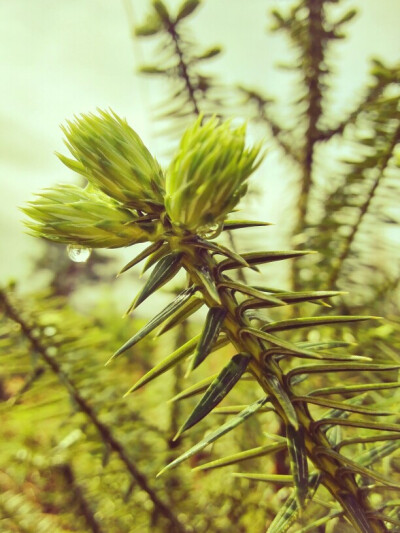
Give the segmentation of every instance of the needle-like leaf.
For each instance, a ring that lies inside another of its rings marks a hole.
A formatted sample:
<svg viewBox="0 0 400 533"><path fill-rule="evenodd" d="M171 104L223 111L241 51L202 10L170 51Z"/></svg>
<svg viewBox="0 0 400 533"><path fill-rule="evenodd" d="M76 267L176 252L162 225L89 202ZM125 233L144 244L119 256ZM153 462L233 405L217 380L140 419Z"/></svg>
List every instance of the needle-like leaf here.
<svg viewBox="0 0 400 533"><path fill-rule="evenodd" d="M164 473L164 472L173 468L192 456L198 453L210 444L214 442L221 437L232 430L258 411L259 409L263 407L269 398L263 397L247 407L238 415L229 420L224 424L209 434L202 440L176 459L163 468L157 475L157 477Z"/></svg>
<svg viewBox="0 0 400 533"><path fill-rule="evenodd" d="M292 476L295 487L295 496L300 508L304 508L306 499L308 494L308 469L307 456L304 439L303 427L296 428L289 424L286 429L287 444L289 453L290 465Z"/></svg>
<svg viewBox="0 0 400 533"><path fill-rule="evenodd" d="M176 312L165 321L155 336L158 337L175 327L176 325L180 324L201 308L204 303L203 298L195 295L190 299L185 302Z"/></svg>
<svg viewBox="0 0 400 533"><path fill-rule="evenodd" d="M330 325L342 323L362 321L381 318L379 317L367 316L325 316L321 317L310 317L286 320L270 323L262 327L263 331L276 332L302 328L307 327L314 327L324 325Z"/></svg>
<svg viewBox="0 0 400 533"><path fill-rule="evenodd" d="M293 258L300 257L306 255L316 253L312 251L299 251L295 250L293 251L274 251L254 252L246 253L242 254L242 258L251 266L273 262ZM235 268L239 268L241 264L231 259L227 259L220 262L217 269L221 272L227 270Z"/></svg>
<svg viewBox="0 0 400 533"><path fill-rule="evenodd" d="M270 223L260 221L238 220L228 220L224 222L223 227L223 231L227 230L228 231L238 229L255 227L264 226L268 226L272 224Z"/></svg>
<svg viewBox="0 0 400 533"><path fill-rule="evenodd" d="M217 406L235 385L244 373L251 358L250 354L240 353L232 357L231 361L226 365L211 384L204 395L195 407L193 411L177 433L176 439L185 431L196 424L206 416L213 408Z"/></svg>
<svg viewBox="0 0 400 533"><path fill-rule="evenodd" d="M151 245L147 247L134 258L123 267L118 274L118 276L125 272L142 261L143 260L156 251L162 246L163 242L162 241L158 241L156 242L151 244Z"/></svg>
<svg viewBox="0 0 400 533"><path fill-rule="evenodd" d="M149 278L140 292L136 297L129 309L128 314L153 293L174 277L181 267L180 261L181 257L181 253L172 253L162 258L155 266Z"/></svg>
<svg viewBox="0 0 400 533"><path fill-rule="evenodd" d="M205 325L191 363L190 372L202 363L209 353L215 341L218 336L224 321L227 311L224 307L213 307L209 309L205 322Z"/></svg>
<svg viewBox="0 0 400 533"><path fill-rule="evenodd" d="M118 350L114 353L109 362L120 355L140 341L169 317L184 305L194 293L195 289L193 286L181 292L168 306L167 306L157 315L153 318Z"/></svg>
<svg viewBox="0 0 400 533"><path fill-rule="evenodd" d="M246 460L260 457L281 451L287 447L286 441L258 447L225 457L204 464L197 467L193 469L193 471L202 470L208 470L236 464Z"/></svg>
<svg viewBox="0 0 400 533"><path fill-rule="evenodd" d="M135 391L144 385L148 383L167 371L193 352L201 335L197 335L164 359L138 380L127 392L125 396Z"/></svg>
<svg viewBox="0 0 400 533"><path fill-rule="evenodd" d="M231 475L235 476L233 477L244 478L250 480L273 483L285 485L293 485L294 481L292 475L267 474L245 473L235 473Z"/></svg>

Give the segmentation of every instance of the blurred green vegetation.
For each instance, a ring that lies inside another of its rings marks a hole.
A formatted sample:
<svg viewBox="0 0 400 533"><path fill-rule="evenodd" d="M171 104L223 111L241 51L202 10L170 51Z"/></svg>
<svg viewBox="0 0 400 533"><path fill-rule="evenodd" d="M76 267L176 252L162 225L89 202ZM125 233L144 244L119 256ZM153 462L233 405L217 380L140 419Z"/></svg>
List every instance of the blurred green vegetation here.
<svg viewBox="0 0 400 533"><path fill-rule="evenodd" d="M85 313L77 304L79 291L88 286L95 292L109 260L93 253L85 271L69 261L58 246L48 245L34 269L52 272L47 288L37 293L21 294L17 284L1 289L0 351L1 442L0 473L0 530L6 532L79 532L136 533L160 531L260 533L270 524L290 493L288 486L233 477L239 466L191 473L187 464L156 479L155 474L228 416L214 412L176 442L172 438L196 402L196 398L170 403L166 401L193 383L219 371L231 351L226 347L196 372L196 377L184 378L184 364L126 398L122 396L148 369L201 329L201 314L182 326L177 336L170 332L158 340L143 340L112 365L104 367L111 354L145 323L144 318L123 318L115 300L103 295ZM288 214L288 230L295 245L317 249L320 255L293 262L288 284L297 290L338 288L352 292L334 300L334 314L380 315L386 320L355 326L325 327L290 336L291 341L318 342L331 339L355 343L351 353L373 357L373 363L386 362L400 363L398 161L400 112L399 103L400 66L387 65L379 58L372 63L370 83L355 109L339 119L330 112L328 94L334 70L330 67L328 49L345 36L344 31L355 14L351 9L339 16L331 12L333 5L346 3L327 0L303 0L270 15L276 30L287 34L295 59L290 68L296 73L299 90L296 101L289 104L294 120L284 127L268 90L226 86L207 73L204 64L222 54L216 42L203 51L188 36L200 3L186 0L176 12L158 1L149 4L148 20L136 29L136 38L154 38L163 55L156 55L141 69L144 74L162 79L168 89L158 120L166 120L168 135L174 137L199 113L245 117L277 146L297 200ZM273 412L260 413L189 460L189 468L271 442L271 434L281 431ZM315 501L289 531L293 532L338 533L352 530L324 489L319 490ZM377 372L309 376L298 388L303 394L317 388L398 381L398 371L394 370L382 376ZM386 515L388 532L400 530L400 509L395 488L380 485L371 498L374 509ZM399 388L366 391L365 405L394 412L384 421L398 424ZM392 440L391 447L377 452L375 470L395 483L400 483L400 462L397 441ZM242 464L246 472L287 474L288 460L278 453L271 456L249 459ZM257 385L242 381L222 405L248 405L263 394ZM294 312L281 310L268 314L273 320L314 314L316 305L307 304ZM239 250L250 240L259 241L268 229L255 229L230 242ZM368 444L347 443L348 457L358 457L368 449ZM321 159L330 160L335 146L335 177L320 165ZM341 441L354 437L354 429L341 427ZM310 410L317 420L327 409L314 405ZM268 267L262 270L262 282L269 280ZM357 429L358 436L371 436L369 430ZM164 307L154 298L154 307ZM128 274L136 285L136 274Z"/></svg>

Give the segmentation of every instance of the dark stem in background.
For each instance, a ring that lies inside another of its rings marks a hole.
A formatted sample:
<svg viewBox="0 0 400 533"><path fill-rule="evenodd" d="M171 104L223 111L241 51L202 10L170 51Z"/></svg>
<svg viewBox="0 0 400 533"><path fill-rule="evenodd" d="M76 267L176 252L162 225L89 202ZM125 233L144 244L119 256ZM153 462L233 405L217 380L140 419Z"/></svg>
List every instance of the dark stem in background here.
<svg viewBox="0 0 400 533"><path fill-rule="evenodd" d="M313 184L313 168L315 148L319 135L318 123L322 114L321 102L322 103L321 80L323 72L321 67L324 59L324 55L323 38L324 34L323 21L323 2L320 0L307 0L306 3L309 11L307 28L308 44L308 52L307 56L309 61L305 68L304 75L304 81L307 92L307 108L306 112L307 126L301 164L301 174L300 191L298 207L298 217L295 231L295 235L302 233L306 226L310 191ZM292 283L295 291L301 289L301 279L299 275L299 265L294 261L292 275Z"/></svg>
<svg viewBox="0 0 400 533"><path fill-rule="evenodd" d="M328 287L334 287L340 275L343 265L351 250L352 245L356 237L365 216L368 212L369 208L384 175L387 166L393 154L393 151L395 147L400 140L400 124L394 133L390 144L385 154L382 156L378 167L379 173L377 177L374 181L364 204L360 208L359 213L350 233L346 239L341 253L336 263L331 272L328 282Z"/></svg>
<svg viewBox="0 0 400 533"><path fill-rule="evenodd" d="M29 342L33 349L50 368L66 388L71 397L90 421L96 428L100 435L103 442L107 444L111 450L115 452L126 467L130 475L143 491L145 491L159 513L167 519L171 525L171 530L175 533L185 533L185 528L170 509L149 485L145 476L137 467L131 459L123 446L113 434L109 427L101 421L94 410L83 397L55 358L49 355L47 347L42 344L41 341L32 334L32 330L36 328L31 328L9 299L4 291L0 289L0 302L7 316L16 323L20 325L22 333Z"/></svg>

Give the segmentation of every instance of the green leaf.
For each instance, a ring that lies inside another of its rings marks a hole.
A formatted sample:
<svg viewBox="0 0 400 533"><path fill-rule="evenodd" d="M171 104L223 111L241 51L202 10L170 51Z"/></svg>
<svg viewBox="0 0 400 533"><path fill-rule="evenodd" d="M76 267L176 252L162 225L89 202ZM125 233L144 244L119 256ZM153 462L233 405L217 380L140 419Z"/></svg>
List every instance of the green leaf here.
<svg viewBox="0 0 400 533"><path fill-rule="evenodd" d="M153 6L160 18L164 23L169 23L170 21L169 14L167 9L164 3L160 0L153 0Z"/></svg>
<svg viewBox="0 0 400 533"><path fill-rule="evenodd" d="M172 398L167 401L171 402L180 401L196 395L206 391L209 386L218 374L214 374L188 387L180 392ZM230 343L229 339L222 334L214 345L211 353ZM251 376L245 376L241 378L244 380L250 380L254 381L254 378Z"/></svg>
<svg viewBox="0 0 400 533"><path fill-rule="evenodd" d="M167 320L165 322L158 332L157 331L156 337L160 336L185 320L201 308L204 303L203 297L193 296L190 300L186 301L184 305Z"/></svg>
<svg viewBox="0 0 400 533"><path fill-rule="evenodd" d="M174 277L181 267L181 263L180 262L182 254L180 253L171 253L164 257L157 263L145 285L138 295L137 295L128 312L130 312L138 306L153 293Z"/></svg>
<svg viewBox="0 0 400 533"><path fill-rule="evenodd" d="M318 359L318 354L309 350L304 349L297 345L288 341L281 339L275 336L255 328L243 328L241 331L241 335L246 333L257 337L263 340L267 341L275 346L286 349L289 353L293 353L301 355L310 356L313 358L317 357ZM310 367L313 365L309 365Z"/></svg>
<svg viewBox="0 0 400 533"><path fill-rule="evenodd" d="M190 370L191 371L198 367L201 363L208 355L220 331L227 313L227 309L220 307L213 307L209 309L206 319L204 328L201 334L201 336L191 363Z"/></svg>
<svg viewBox="0 0 400 533"><path fill-rule="evenodd" d="M356 457L357 464L364 466L369 466L373 464L377 461L382 459L386 457L399 449L400 445L400 435L394 435L394 436L398 442L388 442L382 445L367 450Z"/></svg>
<svg viewBox="0 0 400 533"><path fill-rule="evenodd" d="M263 407L268 400L265 396L247 407L238 415L229 420L217 429L209 434L202 440L176 459L163 468L157 475L157 477L164 473L164 472L173 468L194 455L198 453L210 444L214 442L221 437L232 430L258 411L259 409Z"/></svg>
<svg viewBox="0 0 400 533"><path fill-rule="evenodd" d="M272 453L276 453L287 448L286 440L285 442L281 442L258 447L238 453L206 463L197 467L193 469L193 471L204 470L208 470L236 464L246 460L261 457Z"/></svg>
<svg viewBox="0 0 400 533"><path fill-rule="evenodd" d="M400 365L353 363L348 363L342 362L344 363L317 364L313 364L300 366L289 371L287 375L287 378L289 382L293 376L300 374L325 373L330 372L364 371L391 371L400 369Z"/></svg>
<svg viewBox="0 0 400 533"><path fill-rule="evenodd" d="M307 525L298 530L297 533L312 533L320 530L319 528L327 523L331 520L338 517L343 515L345 513L342 511L336 510L338 511L332 511L325 516L316 520L314 520Z"/></svg>
<svg viewBox="0 0 400 533"><path fill-rule="evenodd" d="M299 402L304 402L331 408L334 409L347 411L361 414L379 416L388 416L396 414L388 411L379 411L375 409L362 406L353 405L339 401L329 400L325 398L320 398L313 396L296 396L292 401Z"/></svg>
<svg viewBox="0 0 400 533"><path fill-rule="evenodd" d="M293 485L293 477L290 475L268 474L243 473L242 473L233 473L232 476L240 478L244 478L250 480L266 482L269 482L286 485Z"/></svg>
<svg viewBox="0 0 400 533"><path fill-rule="evenodd" d="M305 447L303 428L296 428L289 424L286 429L287 444L288 448L291 470L295 487L295 496L300 508L304 508L306 499L308 494L308 470L307 455Z"/></svg>
<svg viewBox="0 0 400 533"><path fill-rule="evenodd" d="M213 410L213 414L226 415L233 415L240 414L241 411L245 408L246 408L246 405L230 405L228 406L217 407ZM272 411L276 412L276 410L271 406L269 407L263 407L259 409L258 413L270 412ZM242 378L245 379L247 378Z"/></svg>
<svg viewBox="0 0 400 533"><path fill-rule="evenodd" d="M210 48L200 55L196 56L196 61L200 61L210 59L214 57L215 57L221 53L221 47L217 46L213 46L215 47Z"/></svg>
<svg viewBox="0 0 400 533"><path fill-rule="evenodd" d="M268 388L274 396L278 402L282 409L283 413L284 414L280 413L282 417L288 425L292 425L296 430L299 428L299 424L296 412L291 401L286 392L277 378L277 377L271 374L263 373L262 379L266 384Z"/></svg>
<svg viewBox="0 0 400 533"><path fill-rule="evenodd" d="M180 347L167 357L164 359L138 380L125 394L125 396L135 391L164 373L177 364L194 351L200 337L199 334Z"/></svg>
<svg viewBox="0 0 400 533"><path fill-rule="evenodd" d="M358 437L347 439L342 440L335 446L338 452L342 447L355 444L364 444L382 441L394 441L392 440L400 441L400 434L392 433L380 433L382 434L365 437ZM382 446L378 447L367 449L367 450L357 457L357 462L366 466L373 463L375 459L381 459L380 451ZM400 446L400 442L394 445L391 443L387 442L383 447L385 450L388 445L393 452L396 449ZM368 458L367 463L363 460Z"/></svg>
<svg viewBox="0 0 400 533"><path fill-rule="evenodd" d="M160 75L166 75L168 71L165 69L160 68L155 65L144 65L140 66L139 71L141 74Z"/></svg>
<svg viewBox="0 0 400 533"><path fill-rule="evenodd" d="M368 383L357 385L353 385L321 388L314 390L309 393L309 397L310 396L318 395L316 396L335 394L342 394L340 395L348 394L364 392L368 392L374 390L385 390L400 387L400 382L384 382L382 383Z"/></svg>
<svg viewBox="0 0 400 533"><path fill-rule="evenodd" d="M299 342L294 345L300 348L312 348L314 349L311 356L311 352L307 354L303 353L299 354L295 353L291 350L283 348L279 348L279 357L281 358L291 356L314 360L325 361L337 361L335 362L344 361L346 362L351 361L372 361L372 359L365 356L342 354L332 354L320 351L324 348L328 347L333 348L347 346L349 343L333 342L330 343L326 342L317 343ZM275 356L277 355L277 351L276 347L265 350L264 355L265 359L271 355Z"/></svg>
<svg viewBox="0 0 400 533"><path fill-rule="evenodd" d="M168 243L164 243L161 247L156 250L150 255L145 263L141 272L141 276L150 268L156 263L163 257L170 253L170 246Z"/></svg>
<svg viewBox="0 0 400 533"><path fill-rule="evenodd" d="M229 231L237 229L264 226L268 226L272 224L270 223L269 223L261 221L239 220L228 220L223 223L223 231Z"/></svg>
<svg viewBox="0 0 400 533"><path fill-rule="evenodd" d="M220 244L201 239L202 238L197 237L193 242L194 246L208 250L217 254L223 255L230 258L238 263L244 267L249 267L249 265L241 255ZM188 240L184 242L189 242Z"/></svg>
<svg viewBox="0 0 400 533"><path fill-rule="evenodd" d="M120 271L117 276L118 276L125 272L131 268L139 263L155 251L159 249L162 245L162 241L158 241L154 243L147 247L133 259L123 267Z"/></svg>
<svg viewBox="0 0 400 533"><path fill-rule="evenodd" d="M317 303L321 300L341 295L346 293L342 291L313 291L291 292L282 292L276 291L274 295L288 304L292 304L304 302Z"/></svg>
<svg viewBox="0 0 400 533"><path fill-rule="evenodd" d="M294 493L288 497L278 513L273 520L266 533L285 533L297 517L299 513L299 507ZM309 476L308 483L309 490L308 493L308 499L312 499L320 483L320 474L314 473Z"/></svg>
<svg viewBox="0 0 400 533"><path fill-rule="evenodd" d="M254 288L238 282L225 281L218 284L218 288L222 287L226 288L231 289L253 297L264 302L268 304L276 305L281 306L286 303L275 296L267 295L265 293Z"/></svg>
<svg viewBox="0 0 400 533"><path fill-rule="evenodd" d="M212 300L216 303L220 305L221 303L220 297L217 288L214 283L211 277L209 272L205 269L200 268L195 272L200 279L202 283L203 287Z"/></svg>
<svg viewBox="0 0 400 533"><path fill-rule="evenodd" d="M351 9L345 13L335 24L335 26L339 26L340 25L348 22L354 18L357 14L358 13L356 9Z"/></svg>
<svg viewBox="0 0 400 533"><path fill-rule="evenodd" d="M183 400L201 393L206 391L209 387L212 382L217 378L218 374L214 374L209 376L198 382L188 387L180 392L168 401L170 402L174 402Z"/></svg>
<svg viewBox="0 0 400 533"><path fill-rule="evenodd" d="M340 418L324 418L323 419L313 422L313 428L317 429L322 426L327 425L335 425L352 427L359 428L371 429L379 431L385 431L400 432L400 424L386 424L374 422L369 422L362 420L348 420Z"/></svg>
<svg viewBox="0 0 400 533"><path fill-rule="evenodd" d="M120 348L116 351L110 359L109 362L123 353L145 337L149 333L157 327L178 309L182 307L189 299L193 294L196 289L193 287L184 290L167 306L157 315L153 318L130 339Z"/></svg>
<svg viewBox="0 0 400 533"><path fill-rule="evenodd" d="M351 322L362 321L379 318L380 317L366 316L325 316L321 317L310 317L286 320L270 323L262 327L262 330L272 332L283 331L308 327L313 327L317 326Z"/></svg>
<svg viewBox="0 0 400 533"><path fill-rule="evenodd" d="M340 463L345 465L346 469L350 469L353 473L358 474L362 476L376 481L385 485L396 486L400 488L400 484L398 484L374 471L370 470L364 466L337 452L331 449L326 448L322 448L316 451L317 455L323 454L334 458Z"/></svg>
<svg viewBox="0 0 400 533"><path fill-rule="evenodd" d="M176 17L176 22L178 22L183 19L187 17L195 11L200 4L200 0L185 0L181 5L179 8L178 13Z"/></svg>
<svg viewBox="0 0 400 533"><path fill-rule="evenodd" d="M226 365L211 384L204 395L195 407L191 414L181 427L174 439L175 440L185 431L192 427L205 417L213 408L217 406L235 385L244 373L251 358L250 354L240 353L232 357L231 361Z"/></svg>
<svg viewBox="0 0 400 533"><path fill-rule="evenodd" d="M255 265L268 263L272 262L277 261L300 257L305 255L317 253L312 251L265 251L263 252L254 252L246 253L242 254L242 258L251 266ZM241 265L231 259L227 259L220 262L217 269L221 272L222 271L240 267Z"/></svg>

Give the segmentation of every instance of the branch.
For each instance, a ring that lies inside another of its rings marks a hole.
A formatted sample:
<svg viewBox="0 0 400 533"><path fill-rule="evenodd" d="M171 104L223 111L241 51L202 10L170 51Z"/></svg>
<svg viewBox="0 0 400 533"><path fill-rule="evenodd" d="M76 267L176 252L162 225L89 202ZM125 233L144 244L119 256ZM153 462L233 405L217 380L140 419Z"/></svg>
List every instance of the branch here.
<svg viewBox="0 0 400 533"><path fill-rule="evenodd" d="M365 202L360 208L359 214L350 234L348 236L344 243L344 247L330 275L328 283L328 287L333 287L336 283L341 271L344 262L348 256L351 250L351 247L358 233L363 220L369 209L371 202L374 197L377 190L385 173L386 168L392 156L394 148L400 139L400 124L395 131L390 144L386 152L382 157L378 166L379 172L371 187Z"/></svg>
<svg viewBox="0 0 400 533"><path fill-rule="evenodd" d="M178 57L178 63L179 71L184 82L186 90L188 94L189 101L191 102L193 108L193 112L197 117L200 113L198 102L195 93L195 88L190 77L188 65L186 64L183 51L181 47L179 34L177 32L175 27L170 20L169 23L166 28L166 29L172 40L174 44L174 48L175 52Z"/></svg>
<svg viewBox="0 0 400 533"><path fill-rule="evenodd" d="M20 325L22 333L30 343L33 349L50 368L60 381L67 389L70 396L98 431L102 439L119 457L126 467L132 477L144 492L145 491L155 507L171 524L173 532L180 533L185 533L185 529L174 514L149 485L145 476L130 458L123 446L113 434L109 427L100 421L97 414L91 406L85 400L68 376L62 369L60 365L55 358L49 355L48 348L37 338L32 333L35 328L31 328L22 316L10 301L5 292L0 289L0 303L3 307L6 315L16 323Z"/></svg>

